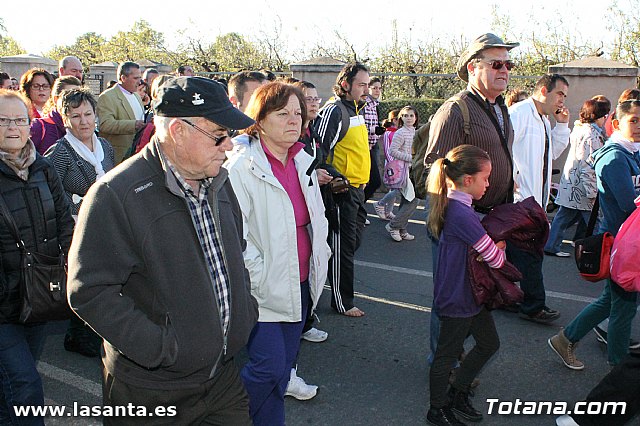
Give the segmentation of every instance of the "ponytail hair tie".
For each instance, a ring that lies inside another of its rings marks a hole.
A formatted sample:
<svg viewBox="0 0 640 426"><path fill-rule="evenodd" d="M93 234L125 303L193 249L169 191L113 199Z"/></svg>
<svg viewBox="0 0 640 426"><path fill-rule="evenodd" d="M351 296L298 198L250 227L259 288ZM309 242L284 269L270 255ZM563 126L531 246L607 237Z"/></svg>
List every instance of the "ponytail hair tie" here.
<svg viewBox="0 0 640 426"><path fill-rule="evenodd" d="M447 157L443 158L443 164L447 166L451 165L451 161L447 158L445 158Z"/></svg>

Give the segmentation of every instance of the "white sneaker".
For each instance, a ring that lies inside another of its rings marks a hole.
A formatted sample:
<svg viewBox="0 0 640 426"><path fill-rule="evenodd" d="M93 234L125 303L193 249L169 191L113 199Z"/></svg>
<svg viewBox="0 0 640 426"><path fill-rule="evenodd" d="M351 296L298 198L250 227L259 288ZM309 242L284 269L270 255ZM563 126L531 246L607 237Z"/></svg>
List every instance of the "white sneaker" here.
<svg viewBox="0 0 640 426"><path fill-rule="evenodd" d="M556 419L556 425L559 426L579 426L573 419L571 416L565 414L565 415L561 416Z"/></svg>
<svg viewBox="0 0 640 426"><path fill-rule="evenodd" d="M302 378L297 376L295 369L292 369L290 379L284 396L291 396L298 400L307 400L311 399L316 396L317 392L318 386L312 385L308 385Z"/></svg>
<svg viewBox="0 0 640 426"><path fill-rule="evenodd" d="M390 235L393 240L398 242L402 241L402 238L400 234L400 230L391 228L389 223L385 225L385 229L389 232Z"/></svg>
<svg viewBox="0 0 640 426"><path fill-rule="evenodd" d="M400 235L403 240L405 240L410 241L415 239L415 236L409 233L405 230L406 231L400 231Z"/></svg>
<svg viewBox="0 0 640 426"><path fill-rule="evenodd" d="M370 222L368 218L366 218L364 224L366 226L370 225L371 222Z"/></svg>
<svg viewBox="0 0 640 426"><path fill-rule="evenodd" d="M374 204L374 209L376 213L380 218L381 219L385 220L389 220L388 218L388 214L386 213L386 209L384 205L381 205L377 203Z"/></svg>
<svg viewBox="0 0 640 426"><path fill-rule="evenodd" d="M301 335L301 338L310 342L324 342L328 337L328 333L324 331L316 329L317 328L313 327Z"/></svg>

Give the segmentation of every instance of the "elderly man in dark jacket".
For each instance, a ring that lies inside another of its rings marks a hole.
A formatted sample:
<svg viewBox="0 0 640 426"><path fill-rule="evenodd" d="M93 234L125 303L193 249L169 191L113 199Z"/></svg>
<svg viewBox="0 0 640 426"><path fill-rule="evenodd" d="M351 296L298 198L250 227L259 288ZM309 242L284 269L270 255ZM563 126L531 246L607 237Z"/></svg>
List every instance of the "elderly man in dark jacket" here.
<svg viewBox="0 0 640 426"><path fill-rule="evenodd" d="M105 417L105 424L221 424L250 425L247 396L240 379L233 357L245 344L258 317L256 300L251 296L249 277L241 256L244 246L241 212L225 171L221 166L232 145L227 131L248 127L253 121L231 105L222 86L212 80L195 77L178 77L167 82L160 88L155 103L156 138L139 153L95 184L84 199L69 257L69 301L75 312L104 338L103 369L103 397L105 405L143 407L153 417Z"/></svg>

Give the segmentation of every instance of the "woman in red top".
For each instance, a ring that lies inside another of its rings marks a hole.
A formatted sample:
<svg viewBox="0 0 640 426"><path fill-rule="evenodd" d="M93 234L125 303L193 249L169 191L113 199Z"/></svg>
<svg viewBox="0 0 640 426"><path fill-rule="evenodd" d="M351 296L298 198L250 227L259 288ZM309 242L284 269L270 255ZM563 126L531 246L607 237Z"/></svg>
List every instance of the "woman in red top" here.
<svg viewBox="0 0 640 426"><path fill-rule="evenodd" d="M23 75L20 82L20 91L31 101L32 117L35 118L41 118L44 107L50 97L54 79L52 75L46 70L39 68L32 68Z"/></svg>

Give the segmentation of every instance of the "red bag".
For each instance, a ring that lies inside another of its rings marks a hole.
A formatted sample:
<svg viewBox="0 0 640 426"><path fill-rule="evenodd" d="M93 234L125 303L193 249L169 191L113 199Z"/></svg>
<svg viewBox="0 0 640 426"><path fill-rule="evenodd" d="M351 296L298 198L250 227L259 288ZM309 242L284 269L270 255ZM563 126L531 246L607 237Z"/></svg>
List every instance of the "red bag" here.
<svg viewBox="0 0 640 426"><path fill-rule="evenodd" d="M597 196L592 210L590 216L585 238L575 241L575 261L579 272L582 278L588 281L595 282L605 279L610 278L610 269L611 249L613 245L614 239L613 235L608 232L592 235L595 227L599 209L599 196Z"/></svg>
<svg viewBox="0 0 640 426"><path fill-rule="evenodd" d="M597 282L610 277L610 255L612 246L614 242L614 237L610 232L595 235L575 241L575 261L579 272L582 278L588 281Z"/></svg>
<svg viewBox="0 0 640 426"><path fill-rule="evenodd" d="M611 253L611 279L626 291L640 291L640 262L638 262L638 255L640 252L640 208L636 208L636 209L624 222L615 238ZM640 197L634 201L636 206L640 207Z"/></svg>

